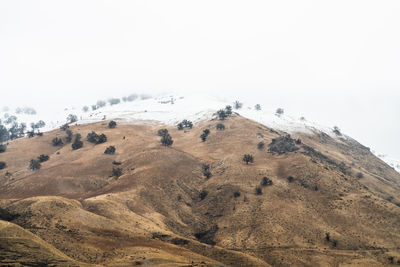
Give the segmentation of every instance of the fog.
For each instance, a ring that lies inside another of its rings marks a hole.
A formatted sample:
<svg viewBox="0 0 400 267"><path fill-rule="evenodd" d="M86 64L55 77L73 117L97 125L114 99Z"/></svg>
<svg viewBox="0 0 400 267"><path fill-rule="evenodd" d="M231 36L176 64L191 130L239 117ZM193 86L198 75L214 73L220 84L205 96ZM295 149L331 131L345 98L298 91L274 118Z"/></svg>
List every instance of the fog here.
<svg viewBox="0 0 400 267"><path fill-rule="evenodd" d="M306 118L328 126L338 125L342 131L377 151L400 158L400 127L399 123L400 107L400 1L395 1L172 1L10 1L0 1L0 106L31 105L52 109L69 105L91 104L99 99L114 96L118 97L132 93L156 93L174 91L186 94L201 92L240 100L250 105L257 103L274 108L283 107L287 114Z"/></svg>

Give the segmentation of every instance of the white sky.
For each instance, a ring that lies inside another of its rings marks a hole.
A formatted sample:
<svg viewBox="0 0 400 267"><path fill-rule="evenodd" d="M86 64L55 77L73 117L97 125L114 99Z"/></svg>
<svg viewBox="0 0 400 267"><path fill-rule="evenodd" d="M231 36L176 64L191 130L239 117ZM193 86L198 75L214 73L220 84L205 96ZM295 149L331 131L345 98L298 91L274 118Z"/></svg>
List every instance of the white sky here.
<svg viewBox="0 0 400 267"><path fill-rule="evenodd" d="M188 92L200 91L237 98L252 105L258 102L268 106L283 107L288 114L302 116L328 126L338 125L346 133L381 152L400 158L400 0L370 1L321 1L236 1L232 0L134 1L36 1L0 0L0 106L17 103L52 106L49 102L61 105L77 101L89 104L103 97L120 96L134 92L155 92L173 90Z"/></svg>

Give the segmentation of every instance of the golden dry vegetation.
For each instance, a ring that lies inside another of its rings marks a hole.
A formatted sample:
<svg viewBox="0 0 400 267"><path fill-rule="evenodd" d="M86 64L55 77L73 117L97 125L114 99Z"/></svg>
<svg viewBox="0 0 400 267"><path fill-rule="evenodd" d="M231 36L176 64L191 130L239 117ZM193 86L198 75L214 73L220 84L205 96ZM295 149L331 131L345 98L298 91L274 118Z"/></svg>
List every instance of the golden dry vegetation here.
<svg viewBox="0 0 400 267"><path fill-rule="evenodd" d="M286 134L235 115L224 121L225 130L216 130L217 120L204 122L184 130L149 123L138 125L118 123L116 129L109 129L105 121L93 124L71 126L70 130L83 136L84 148L72 151L70 143L55 148L50 141L55 137L65 137L65 131L55 130L33 138L24 138L11 141L6 152L0 154L0 161L7 162L7 168L0 171L0 208L9 215L8 222L0 219L0 265L13 266L22 263L37 263L66 266L100 265L106 266L380 266L395 263L400 259L400 175L354 140L334 139L318 132L313 135L297 134L291 136L302 141L295 145L299 150L282 154L268 153L268 145L273 139ZM107 135L107 143L95 145L85 140L86 135L93 130ZM171 147L162 147L157 131L167 127L174 141ZM30 159L36 158L41 154L47 154L51 158L43 163L40 170L32 171L28 169ZM209 164L212 175L208 180L203 176L202 164ZM242 161L243 154L253 154L254 162L247 165ZM112 145L117 149L114 155L104 155L105 148ZM203 143L199 137L205 128L212 132ZM113 167L122 169L123 174L117 178L112 176ZM262 177L268 177L274 184L267 186L261 186ZM260 141L266 142L264 150L256 147ZM261 188L262 194L256 194L256 186ZM361 171L363 178L356 177Z"/></svg>

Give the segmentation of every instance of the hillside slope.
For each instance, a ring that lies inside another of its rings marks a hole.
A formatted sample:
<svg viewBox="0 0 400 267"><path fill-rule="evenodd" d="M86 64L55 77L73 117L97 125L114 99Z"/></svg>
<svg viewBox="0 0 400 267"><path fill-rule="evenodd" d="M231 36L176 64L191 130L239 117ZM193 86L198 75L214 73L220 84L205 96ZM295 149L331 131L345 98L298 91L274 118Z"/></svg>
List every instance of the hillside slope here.
<svg viewBox="0 0 400 267"><path fill-rule="evenodd" d="M20 227L12 223L0 220L0 265L5 265L9 266L17 262L23 266L46 266L50 265L63 266L91 266L91 265L76 261L68 257L36 236Z"/></svg>
<svg viewBox="0 0 400 267"><path fill-rule="evenodd" d="M56 136L64 138L65 132L61 130L48 131L41 137L17 139L10 143L6 152L0 154L0 161L7 162L7 167L0 171L0 207L15 216L7 219L39 237L72 259L83 263L115 266L131 264L142 264L166 266L288 266L292 265L313 266L363 265L380 266L400 259L400 174L372 154L369 150L350 138L335 138L317 131L287 134L234 114L225 121L211 120L198 122L193 128L180 131L173 127L155 123L139 124L118 123L117 128L109 130L107 121L90 124L71 126L71 130L85 137L89 132L106 133L107 143L95 145L85 141L82 149L72 150L70 143L60 147L51 146L51 140ZM171 147L161 146L157 130L167 127L174 141ZM36 171L28 170L29 160L45 153L51 157ZM254 162L247 165L242 160L243 154L253 154ZM209 164L211 175L208 179L203 175L202 164ZM105 148L111 145L117 147L114 155L104 155ZM112 176L112 168L122 168L122 175L117 178ZM211 131L204 143L199 137L205 128ZM262 185L263 176L272 181L272 185ZM223 122L226 130L216 130L216 124ZM267 152L274 138L275 153ZM256 148L259 142L266 143L263 149Z"/></svg>

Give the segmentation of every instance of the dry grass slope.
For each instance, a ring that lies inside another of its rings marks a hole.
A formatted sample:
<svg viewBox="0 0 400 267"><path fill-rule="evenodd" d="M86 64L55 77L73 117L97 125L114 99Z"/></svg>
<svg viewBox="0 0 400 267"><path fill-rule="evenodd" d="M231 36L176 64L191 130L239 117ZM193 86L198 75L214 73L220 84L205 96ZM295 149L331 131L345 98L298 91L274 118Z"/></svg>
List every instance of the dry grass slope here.
<svg viewBox="0 0 400 267"><path fill-rule="evenodd" d="M379 266L399 261L400 231L400 175L370 153L368 149L353 140L333 139L324 135L296 135L291 138L301 139L296 151L279 154L268 153L268 144L275 138L286 135L235 115L224 121L225 130L215 130L216 125L221 121L209 121L181 131L167 127L174 141L171 147L161 146L157 132L163 125L119 125L114 129L109 129L106 122L71 127L72 132L85 136L93 130L107 135L107 143L95 145L84 140L84 147L73 151L70 144L59 147L51 146L51 140L56 136L63 137L66 133L58 129L39 137L19 139L11 142L6 153L0 154L0 161L7 161L7 168L0 171L0 207L15 215L11 223L1 222L19 229L23 238L13 251L20 256L0 255L3 262L19 262L23 254L30 260L52 259L69 264L97 264L111 266L141 265L150 266L350 266ZM43 163L41 170L28 171L28 162L41 154L49 154L50 160ZM207 180L202 173L203 163L210 164L211 177ZM254 154L254 162L247 165L242 161L243 154ZM113 167L120 167L124 173L118 178L112 176ZM104 150L112 144L116 149L115 155L105 155ZM205 128L211 131L205 143L199 138ZM261 186L263 176L273 180L273 185ZM261 140L267 145L263 150L256 147ZM4 225L0 230L0 236L7 236ZM263 194L254 194L257 186L261 187ZM47 249L37 249L38 245L30 245L34 241ZM356 177L359 172L363 172L363 178ZM326 240L326 233L330 234L330 241ZM208 192L200 197L201 191Z"/></svg>

